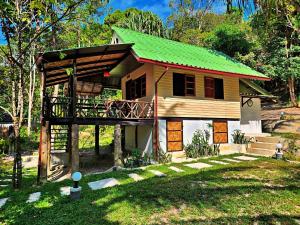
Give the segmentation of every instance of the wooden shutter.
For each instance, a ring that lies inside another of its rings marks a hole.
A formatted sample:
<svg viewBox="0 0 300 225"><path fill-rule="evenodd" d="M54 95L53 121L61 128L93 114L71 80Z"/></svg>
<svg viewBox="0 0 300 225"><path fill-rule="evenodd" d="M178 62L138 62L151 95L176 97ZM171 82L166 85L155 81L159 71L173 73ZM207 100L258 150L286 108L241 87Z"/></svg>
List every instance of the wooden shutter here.
<svg viewBox="0 0 300 225"><path fill-rule="evenodd" d="M210 98L214 98L215 96L215 85L214 78L208 77L203 78L205 79L204 86L205 84L205 97Z"/></svg>
<svg viewBox="0 0 300 225"><path fill-rule="evenodd" d="M228 143L228 130L227 121L214 121L213 124L214 143Z"/></svg>
<svg viewBox="0 0 300 225"><path fill-rule="evenodd" d="M183 149L182 136L182 121L168 121L167 124L167 147L168 151L180 151Z"/></svg>

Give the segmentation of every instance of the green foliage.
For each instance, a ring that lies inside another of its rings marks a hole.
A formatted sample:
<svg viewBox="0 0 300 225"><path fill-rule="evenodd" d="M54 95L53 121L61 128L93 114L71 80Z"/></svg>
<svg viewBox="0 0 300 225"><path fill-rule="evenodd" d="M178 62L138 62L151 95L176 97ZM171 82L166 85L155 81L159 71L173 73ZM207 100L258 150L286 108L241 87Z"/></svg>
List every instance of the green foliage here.
<svg viewBox="0 0 300 225"><path fill-rule="evenodd" d="M206 39L206 42L214 49L222 52L232 57L233 57L238 53L244 55L249 53L252 46L250 42L247 37L247 33L244 26L229 24L224 24L219 26L214 30L212 31L210 36Z"/></svg>
<svg viewBox="0 0 300 225"><path fill-rule="evenodd" d="M160 148L159 147L158 154L158 163L164 164L169 163L172 161L172 155L167 152L164 151Z"/></svg>
<svg viewBox="0 0 300 225"><path fill-rule="evenodd" d="M210 134L208 130L200 131L202 130L196 130L193 136L192 141L191 143L185 146L185 149L186 157L193 158L195 158L203 156L209 156L218 155L220 151L219 149L220 145L218 144L209 144Z"/></svg>
<svg viewBox="0 0 300 225"><path fill-rule="evenodd" d="M245 133L242 133L241 130L234 130L234 133L232 135L234 145L235 144L249 144L252 140L253 138L248 139L248 138L245 137Z"/></svg>
<svg viewBox="0 0 300 225"><path fill-rule="evenodd" d="M130 154L126 157L124 157L123 161L124 167L128 168L132 168L149 165L151 164L151 158L149 155L145 154L142 153L141 149L135 148L131 150Z"/></svg>
<svg viewBox="0 0 300 225"><path fill-rule="evenodd" d="M8 151L9 146L9 142L7 138L0 137L0 155L3 154L7 153Z"/></svg>
<svg viewBox="0 0 300 225"><path fill-rule="evenodd" d="M300 162L300 155L297 155L298 152L300 148L296 143L297 139L295 138L291 138L293 139L288 139L287 142L287 149L285 149L284 155L283 155L285 159L292 160L299 160Z"/></svg>

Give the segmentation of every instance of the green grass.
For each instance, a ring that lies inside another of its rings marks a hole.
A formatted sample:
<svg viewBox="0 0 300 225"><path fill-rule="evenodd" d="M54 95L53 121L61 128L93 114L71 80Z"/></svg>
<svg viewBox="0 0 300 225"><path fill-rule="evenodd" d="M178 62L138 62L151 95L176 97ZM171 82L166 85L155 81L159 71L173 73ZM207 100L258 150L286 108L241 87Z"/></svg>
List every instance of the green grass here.
<svg viewBox="0 0 300 225"><path fill-rule="evenodd" d="M299 140L300 138L300 133L293 133L289 132L285 133L276 132L272 132L272 136L279 136L283 138L290 139L294 139Z"/></svg>
<svg viewBox="0 0 300 225"><path fill-rule="evenodd" d="M296 224L295 219L300 219L300 165L261 157L259 160L228 165L218 165L202 170L193 169L180 164L173 164L186 171L182 173L177 173L169 169L167 165L153 165L144 170L134 171L147 179L136 183L126 175L133 171L120 171L104 174L85 176L80 183L83 189L81 201L72 201L67 197L61 197L59 191L62 186L71 185L71 181L65 181L58 183L48 183L40 187L34 185L35 179L35 170L28 171L31 175L24 178L24 188L20 191L15 191L8 189L0 191L0 198L10 196L11 199L0 212L0 224L58 224L252 224L256 222L260 224ZM88 182L109 177L113 177L118 179L122 185L96 191L91 191L88 186ZM42 191L42 196L40 202L25 204L29 194L36 191ZM155 177L147 170L155 169L167 174L166 178ZM208 159L203 159L202 162L208 162Z"/></svg>

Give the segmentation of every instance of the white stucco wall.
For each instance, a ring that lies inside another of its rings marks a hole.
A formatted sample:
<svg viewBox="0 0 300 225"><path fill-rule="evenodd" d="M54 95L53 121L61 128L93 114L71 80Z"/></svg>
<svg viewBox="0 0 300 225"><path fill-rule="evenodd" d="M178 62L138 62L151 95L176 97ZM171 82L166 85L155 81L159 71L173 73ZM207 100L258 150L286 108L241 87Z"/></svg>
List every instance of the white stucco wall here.
<svg viewBox="0 0 300 225"><path fill-rule="evenodd" d="M240 121L228 121L228 143L233 143L233 139L232 134L233 134L235 130L239 130L241 129L240 125Z"/></svg>
<svg viewBox="0 0 300 225"><path fill-rule="evenodd" d="M186 145L192 142L193 135L195 131L199 129L203 131L205 130L209 130L210 132L210 143L214 142L213 141L213 131L209 124L212 125L212 120L183 120L183 144Z"/></svg>
<svg viewBox="0 0 300 225"><path fill-rule="evenodd" d="M135 148L135 132L136 126L125 126L125 147L126 149L130 149Z"/></svg>
<svg viewBox="0 0 300 225"><path fill-rule="evenodd" d="M241 102L241 131L245 133L250 134L262 133L261 116L261 100L258 98L253 98L252 101L253 101L253 105L250 107L245 103L243 107ZM244 98L244 102L248 99Z"/></svg>
<svg viewBox="0 0 300 225"><path fill-rule="evenodd" d="M137 139L138 148L142 150L143 152L143 154L151 154L152 152L153 147L152 134L152 126L137 126Z"/></svg>
<svg viewBox="0 0 300 225"><path fill-rule="evenodd" d="M159 135L159 144L161 149L165 152L167 151L166 140L166 120L164 120L160 119L159 121L158 119Z"/></svg>
<svg viewBox="0 0 300 225"><path fill-rule="evenodd" d="M191 142L195 131L199 129L203 131L205 130L209 130L210 132L210 144L214 143L213 142L213 129L208 125L212 125L213 121L214 120L183 120L183 144L186 145ZM159 140L162 150L167 151L166 136L166 120L159 120ZM235 130L239 129L240 131L240 121L236 120L228 120L228 143L232 143L232 135L234 131Z"/></svg>

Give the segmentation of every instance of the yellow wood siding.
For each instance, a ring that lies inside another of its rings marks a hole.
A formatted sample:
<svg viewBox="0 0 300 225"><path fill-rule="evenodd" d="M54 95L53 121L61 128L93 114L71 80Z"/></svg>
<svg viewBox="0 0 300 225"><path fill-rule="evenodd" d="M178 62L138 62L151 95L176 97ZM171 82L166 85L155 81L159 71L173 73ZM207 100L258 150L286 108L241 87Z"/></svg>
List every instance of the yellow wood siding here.
<svg viewBox="0 0 300 225"><path fill-rule="evenodd" d="M160 81L158 87L158 117L182 117L205 118L231 118L240 119L240 107L239 84L239 80L238 78L206 74L193 72L191 71L175 69L169 69L168 71ZM154 97L154 90L155 82L161 75L164 71L164 67L149 64L145 64L133 72L122 78L122 85L123 97L125 100L126 86L126 81L130 79L135 79L146 73L146 97L137 100L148 101L153 101ZM195 92L196 96L173 96L173 74L174 72L186 74L195 75ZM205 76L217 78L222 78L224 83L224 100L217 99L205 98L204 81Z"/></svg>
<svg viewBox="0 0 300 225"><path fill-rule="evenodd" d="M240 118L240 107L239 84L239 79L237 78L206 74L176 69L170 69L164 76L159 83L158 92L158 117L188 117L221 118ZM173 74L174 72L186 74L195 75L196 96L189 96L181 97L173 96ZM205 98L204 81L204 76L208 76L218 78L222 78L224 83L224 100ZM159 66L154 66L154 75L156 81L165 69Z"/></svg>
<svg viewBox="0 0 300 225"><path fill-rule="evenodd" d="M134 80L145 74L146 74L146 96L136 100L145 101L152 101L152 99L154 94L154 90L153 71L153 66L150 64L144 64L144 65L140 67L134 71L129 74L128 74L122 78L121 82L122 92L122 98L125 99L126 97L126 82L131 79Z"/></svg>

